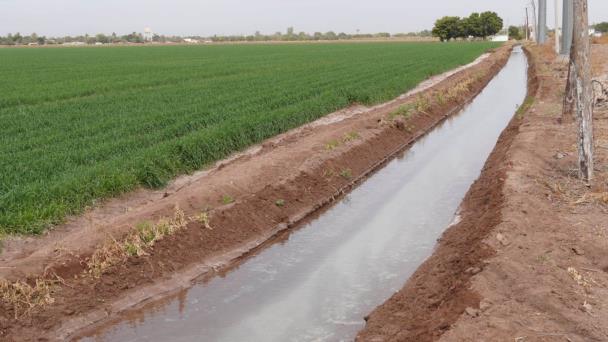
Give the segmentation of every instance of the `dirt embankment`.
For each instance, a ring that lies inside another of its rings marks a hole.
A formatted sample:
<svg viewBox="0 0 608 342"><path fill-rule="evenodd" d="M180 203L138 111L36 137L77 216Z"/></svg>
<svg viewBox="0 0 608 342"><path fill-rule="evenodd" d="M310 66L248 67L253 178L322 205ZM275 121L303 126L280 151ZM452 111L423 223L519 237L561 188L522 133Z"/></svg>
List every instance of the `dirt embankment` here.
<svg viewBox="0 0 608 342"><path fill-rule="evenodd" d="M434 255L423 264L402 290L370 315L366 329L359 334L359 341L607 341L608 335L608 192L608 108L599 105L595 112L596 158L596 179L593 187L587 188L577 177L576 127L574 123L560 123L561 110L567 66L552 53L550 47L530 47L532 84L529 90L535 100L531 107L516 116L502 135L481 176L468 193L463 203L462 221L444 234ZM608 72L608 46L593 45L594 71L596 75Z"/></svg>
<svg viewBox="0 0 608 342"><path fill-rule="evenodd" d="M507 61L510 54L510 46L504 46L470 68L457 72L433 87L374 108L356 106L270 140L209 170L180 179L163 191L139 191L124 198L113 200L68 223L42 238L9 241L0 258L0 277L13 283L3 284L0 310L0 340L65 339L80 328L105 319L114 313L188 285L193 278L217 268L226 266L281 231L292 227L312 212L333 201L431 128L452 114L482 90ZM47 279L45 283L34 287L36 279Z"/></svg>

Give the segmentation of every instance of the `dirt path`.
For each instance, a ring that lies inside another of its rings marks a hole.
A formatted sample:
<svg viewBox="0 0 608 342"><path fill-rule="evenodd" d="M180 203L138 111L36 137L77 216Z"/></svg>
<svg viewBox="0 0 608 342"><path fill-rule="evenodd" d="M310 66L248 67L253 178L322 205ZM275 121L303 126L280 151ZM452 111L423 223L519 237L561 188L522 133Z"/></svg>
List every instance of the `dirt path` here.
<svg viewBox="0 0 608 342"><path fill-rule="evenodd" d="M208 171L180 179L165 190L156 192L142 191L110 202L80 218L74 220L41 240L35 239L8 242L0 264L0 277L11 282L2 284L2 296L0 315L0 336L2 340L44 339L65 340L82 327L101 321L126 308L186 287L194 277L226 266L281 231L293 227L312 212L333 201L431 128L453 113L478 93L505 64L510 54L510 46L505 46L470 68L458 72L436 85L417 94L369 109L355 107L327 118L323 122L303 127L273 139ZM128 249L133 234L142 239L135 227L149 226L160 227L164 218L163 238L141 250ZM37 279L45 279L44 283L34 286Z"/></svg>
<svg viewBox="0 0 608 342"><path fill-rule="evenodd" d="M593 188L588 188L576 178L575 126L570 123L560 124L561 102L567 69L565 65L556 60L550 48L535 48L531 49L533 65L530 72L538 78L538 91L533 90L536 100L530 109L515 118L502 136L477 183L472 187L463 204L462 221L444 234L436 252L416 273L401 291L370 315L366 329L358 336L361 341L603 341L608 340L608 221L608 113L606 106L597 109L595 114L596 156L596 180ZM608 46L593 45L594 74L601 74L608 70Z"/></svg>

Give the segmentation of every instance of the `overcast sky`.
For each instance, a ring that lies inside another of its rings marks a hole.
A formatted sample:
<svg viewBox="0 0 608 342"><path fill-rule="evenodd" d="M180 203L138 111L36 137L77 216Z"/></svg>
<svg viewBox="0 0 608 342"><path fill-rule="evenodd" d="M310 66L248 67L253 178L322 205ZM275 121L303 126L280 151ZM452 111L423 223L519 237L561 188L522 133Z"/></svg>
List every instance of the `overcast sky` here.
<svg viewBox="0 0 608 342"><path fill-rule="evenodd" d="M133 31L142 32L146 26L158 34L174 35L251 34L257 30L267 34L285 30L294 25L296 32L330 31L353 33L358 29L362 32L388 32L395 33L430 29L437 18L446 15L464 16L474 11L493 10L504 18L507 25L524 23L524 5L530 0L305 0L0 0L0 34L19 32L23 34L34 32L40 35L57 36L116 32L121 35ZM589 0L591 22L608 21L608 0ZM549 22L553 27L553 0L549 0Z"/></svg>

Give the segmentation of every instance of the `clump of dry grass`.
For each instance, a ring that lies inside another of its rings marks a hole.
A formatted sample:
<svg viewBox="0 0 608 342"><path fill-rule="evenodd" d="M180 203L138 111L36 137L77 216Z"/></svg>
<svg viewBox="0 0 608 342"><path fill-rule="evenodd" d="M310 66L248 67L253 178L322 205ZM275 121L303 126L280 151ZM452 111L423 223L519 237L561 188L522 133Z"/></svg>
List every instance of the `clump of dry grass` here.
<svg viewBox="0 0 608 342"><path fill-rule="evenodd" d="M52 294L53 281L37 279L33 285L21 281L12 283L5 280L0 280L0 300L13 309L15 319L27 316L34 310L54 303L54 299L51 294Z"/></svg>
<svg viewBox="0 0 608 342"><path fill-rule="evenodd" d="M175 212L173 217L169 219L161 219L155 224L148 222L142 222L135 226L132 232L127 235L124 240L120 242L112 238L98 249L87 261L87 273L98 278L113 266L125 261L128 257L143 256L148 255L148 251L159 241L166 237L174 234L180 230L184 229L189 223L195 220L201 221L201 217L186 218L183 211L176 207ZM202 222L205 226L210 229L206 212L205 217Z"/></svg>
<svg viewBox="0 0 608 342"><path fill-rule="evenodd" d="M571 278L579 285L583 287L587 287L590 285L588 280L582 275L573 267L568 267L567 271Z"/></svg>
<svg viewBox="0 0 608 342"><path fill-rule="evenodd" d="M450 100L455 100L459 99L465 94L470 91L472 85L475 81L475 79L473 78L467 78L467 79L463 81L458 83L449 89L447 94L447 98Z"/></svg>
<svg viewBox="0 0 608 342"><path fill-rule="evenodd" d="M202 211L199 215L192 217L189 218L190 221L195 221L200 223L205 228L210 230L214 230L213 229L210 225L210 220L209 215L207 211Z"/></svg>
<svg viewBox="0 0 608 342"><path fill-rule="evenodd" d="M342 140L343 143L347 143L355 140L360 138L360 134L354 131L352 131L343 135Z"/></svg>
<svg viewBox="0 0 608 342"><path fill-rule="evenodd" d="M88 259L86 264L87 268L87 272L97 278L107 271L110 267L119 263L126 259L126 255L120 243L111 237L109 240L94 252L92 256Z"/></svg>
<svg viewBox="0 0 608 342"><path fill-rule="evenodd" d="M608 35L604 35L601 37L593 37L592 39L592 43L595 44L608 44Z"/></svg>
<svg viewBox="0 0 608 342"><path fill-rule="evenodd" d="M415 104L415 108L418 112L426 114L431 107L431 102L426 96L420 95L416 98Z"/></svg>
<svg viewBox="0 0 608 342"><path fill-rule="evenodd" d="M161 219L157 224L153 224L150 222L142 222L135 227L135 231L130 234L126 239L123 245L123 247L129 256L142 256L147 255L146 250L153 247L156 242L162 240L164 237L169 236L186 227L189 222L182 211L178 208L176 208L174 217L170 219Z"/></svg>
<svg viewBox="0 0 608 342"><path fill-rule="evenodd" d="M340 146L340 142L336 140L332 140L327 143L326 142L325 149L328 151L332 151L339 147Z"/></svg>
<svg viewBox="0 0 608 342"><path fill-rule="evenodd" d="M467 94L471 89L474 83L480 81L484 76L483 72L479 72L466 79L450 87L446 92L442 91L438 91L427 96L422 94L418 95L413 103L408 103L401 106L389 114L389 118L394 119L398 116L401 116L407 119L417 114L424 114L428 115L428 111L431 109L433 104L441 106L445 105L449 101L456 101L461 99L463 95Z"/></svg>
<svg viewBox="0 0 608 342"><path fill-rule="evenodd" d="M577 205L589 203L598 203L606 205L608 205L608 192L605 192L601 193L586 193L580 198L576 201L573 203Z"/></svg>

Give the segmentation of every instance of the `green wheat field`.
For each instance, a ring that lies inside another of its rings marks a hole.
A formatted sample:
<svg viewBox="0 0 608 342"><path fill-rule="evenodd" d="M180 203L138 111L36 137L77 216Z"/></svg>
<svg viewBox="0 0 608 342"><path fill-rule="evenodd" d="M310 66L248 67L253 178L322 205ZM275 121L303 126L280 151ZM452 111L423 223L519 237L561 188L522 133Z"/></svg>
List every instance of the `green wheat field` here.
<svg viewBox="0 0 608 342"><path fill-rule="evenodd" d="M2 48L0 54L0 234L37 234L103 199L133 190L139 187L161 187L177 175L189 173L256 143L356 102L371 105L394 98L428 77L470 62L489 49L497 47L496 43L477 42L471 43L360 43L247 45L106 47L64 48Z"/></svg>

